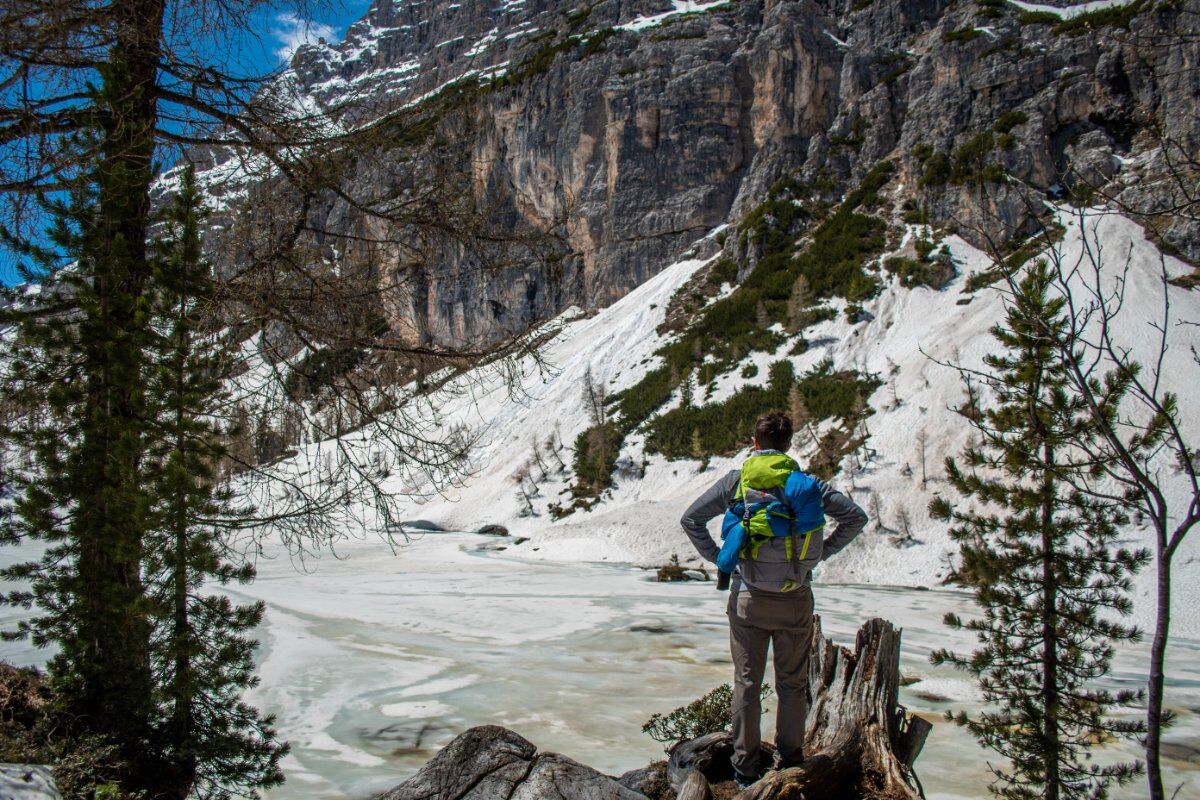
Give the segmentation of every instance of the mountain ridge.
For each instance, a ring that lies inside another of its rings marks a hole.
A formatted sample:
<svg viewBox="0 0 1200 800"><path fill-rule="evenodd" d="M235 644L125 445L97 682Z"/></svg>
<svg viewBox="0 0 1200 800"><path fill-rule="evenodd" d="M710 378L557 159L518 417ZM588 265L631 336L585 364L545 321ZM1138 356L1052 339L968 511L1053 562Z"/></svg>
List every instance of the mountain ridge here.
<svg viewBox="0 0 1200 800"><path fill-rule="evenodd" d="M654 2L527 0L496 5L379 0L339 43L302 46L285 77L305 100L344 120L373 120L471 83L463 118L438 120L439 133L458 143L456 158L480 205L508 225L547 229L561 223L566 253L551 266L506 268L495 275L462 276L471 264L461 254L443 253L397 290L388 313L393 326L411 329L417 339L441 345L493 340L559 314L569 306L603 307L637 286L717 226L749 214L779 179L794 176L834 201L884 158L893 160L914 214L938 228L956 229L973 244L1005 246L1036 230L1036 198L1050 194L1111 195L1142 211L1168 202L1169 177L1148 131L1157 130L1185 149L1200 141L1196 97L1185 68L1198 62L1195 39L1170 48L1141 45L1176 29L1188 3L1111 3L1084 13L1034 11L1008 2L923 0ZM1185 259L1200 260L1200 230L1177 223L1153 234ZM364 224L334 202L313 211L331 231ZM361 181L380 179L360 165Z"/></svg>

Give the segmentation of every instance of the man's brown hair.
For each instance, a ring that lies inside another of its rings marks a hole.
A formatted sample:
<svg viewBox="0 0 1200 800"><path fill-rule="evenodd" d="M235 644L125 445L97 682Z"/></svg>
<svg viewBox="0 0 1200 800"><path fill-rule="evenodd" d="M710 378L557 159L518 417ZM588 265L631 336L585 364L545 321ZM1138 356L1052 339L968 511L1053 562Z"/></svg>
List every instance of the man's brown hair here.
<svg viewBox="0 0 1200 800"><path fill-rule="evenodd" d="M756 422L754 436L760 449L770 449L785 452L790 446L793 434L793 424L788 415L781 411L773 410L761 416Z"/></svg>

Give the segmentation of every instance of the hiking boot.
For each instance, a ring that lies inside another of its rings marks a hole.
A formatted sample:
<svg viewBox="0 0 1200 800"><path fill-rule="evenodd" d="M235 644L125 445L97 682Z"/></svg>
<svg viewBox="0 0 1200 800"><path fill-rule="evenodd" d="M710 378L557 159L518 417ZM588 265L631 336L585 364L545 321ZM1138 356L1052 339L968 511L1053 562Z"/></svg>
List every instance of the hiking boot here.
<svg viewBox="0 0 1200 800"><path fill-rule="evenodd" d="M777 749L772 756L772 769L776 771L781 771L802 766L805 759L805 755L802 751L792 753L792 757L785 759Z"/></svg>
<svg viewBox="0 0 1200 800"><path fill-rule="evenodd" d="M744 775L736 770L734 772L734 781L738 788L743 790L748 788L758 781L758 777Z"/></svg>

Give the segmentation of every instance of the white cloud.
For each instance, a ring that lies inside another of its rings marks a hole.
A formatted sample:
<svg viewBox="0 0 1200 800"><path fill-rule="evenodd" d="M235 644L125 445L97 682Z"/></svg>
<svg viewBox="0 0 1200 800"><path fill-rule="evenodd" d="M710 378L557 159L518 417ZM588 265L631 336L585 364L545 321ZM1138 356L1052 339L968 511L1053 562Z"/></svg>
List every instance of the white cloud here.
<svg viewBox="0 0 1200 800"><path fill-rule="evenodd" d="M292 12L282 12L275 15L271 35L279 43L276 54L281 61L289 61L297 49L304 44L313 43L322 38L333 42L337 37L336 28L323 23L307 20Z"/></svg>

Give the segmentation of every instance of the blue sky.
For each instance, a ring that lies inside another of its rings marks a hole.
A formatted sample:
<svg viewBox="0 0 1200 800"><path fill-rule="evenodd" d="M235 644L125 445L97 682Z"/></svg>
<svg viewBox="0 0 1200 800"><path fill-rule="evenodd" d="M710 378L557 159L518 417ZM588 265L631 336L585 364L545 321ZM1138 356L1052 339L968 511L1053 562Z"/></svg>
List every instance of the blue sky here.
<svg viewBox="0 0 1200 800"><path fill-rule="evenodd" d="M324 38L328 41L340 40L349 26L364 15L370 4L369 0L336 0L306 10L307 16L299 15L296 10L279 7L257 11L257 21L251 24L252 29L264 32L258 41L249 41L243 44L247 59L251 59L260 67L270 69L287 60L297 47L306 42Z"/></svg>
<svg viewBox="0 0 1200 800"><path fill-rule="evenodd" d="M285 65L298 46L324 37L327 41L341 40L348 26L365 15L371 0L331 0L302 6L303 14L283 3L256 10L248 22L247 31L207 45L212 48L211 57L211 62L233 74L246 76L268 74ZM19 281L14 255L0 247L0 283L10 285Z"/></svg>

